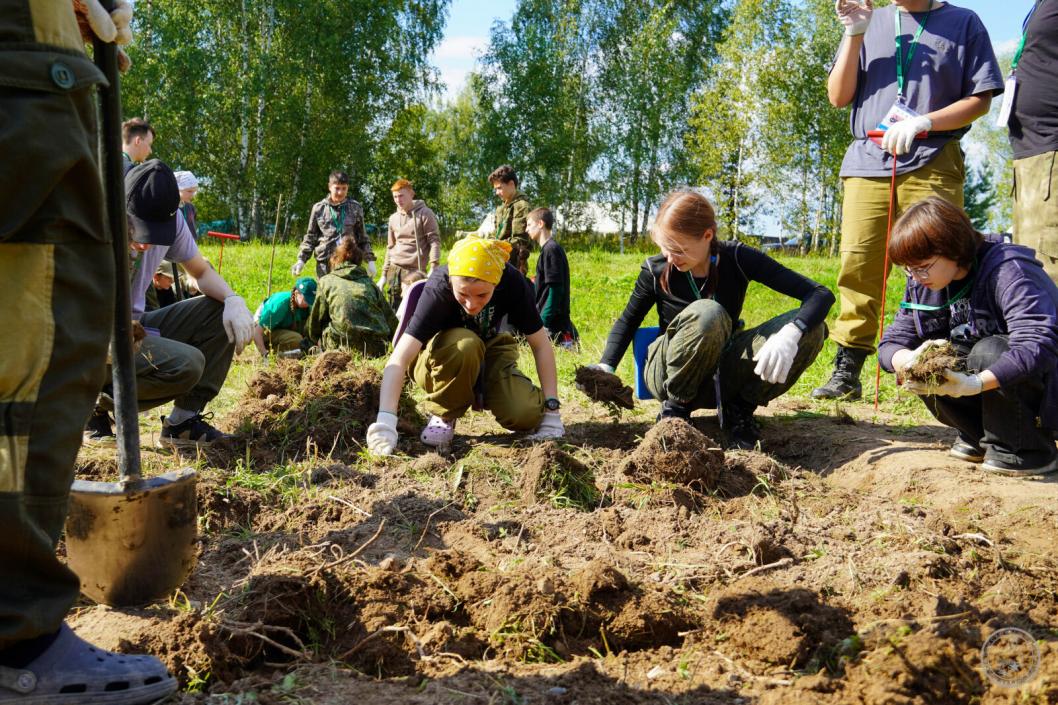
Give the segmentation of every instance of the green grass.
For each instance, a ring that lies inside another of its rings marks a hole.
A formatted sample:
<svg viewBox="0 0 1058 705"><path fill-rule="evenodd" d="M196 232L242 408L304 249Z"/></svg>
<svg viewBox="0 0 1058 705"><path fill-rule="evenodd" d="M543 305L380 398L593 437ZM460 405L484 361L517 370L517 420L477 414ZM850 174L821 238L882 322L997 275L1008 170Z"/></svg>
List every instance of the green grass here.
<svg viewBox="0 0 1058 705"><path fill-rule="evenodd" d="M571 316L581 334L581 350L578 354L557 350L560 390L565 401L583 397L574 391L575 366L598 362L611 326L624 309L644 259L652 250L647 243L638 243L637 251L617 252L578 245L568 250L572 279ZM246 301L252 311L265 298L270 254L270 246L261 242L230 242L225 245L221 274ZM754 282L749 289L742 316L748 326L754 326L798 306L798 302ZM815 412L829 415L835 411L835 403L810 401L810 391L829 379L835 350L834 344L828 340L821 354L787 394L811 403ZM821 283L836 292L838 259L818 256L803 257L787 255L778 257L785 265ZM917 420L929 417L913 397L897 393L892 376L882 373L881 408ZM293 286L290 268L297 255L298 243L279 243L276 248L271 293ZM250 371L249 365L236 365L219 399L210 406L219 411L234 404ZM891 321L902 297L905 279L900 269L894 269L889 279L886 309L886 321ZM872 355L862 374L865 399L873 399L875 359ZM616 372L630 385L635 378L630 348ZM219 246L213 242L200 243L204 255L216 265L219 260ZM533 377L534 366L530 350L524 347L520 366ZM657 325L656 313L650 313L643 326ZM832 324L840 306L835 304L829 314L828 324ZM384 253L381 245L375 244L375 251L380 264ZM632 418L655 412L643 410L624 417ZM530 263L530 272L535 271L535 254Z"/></svg>

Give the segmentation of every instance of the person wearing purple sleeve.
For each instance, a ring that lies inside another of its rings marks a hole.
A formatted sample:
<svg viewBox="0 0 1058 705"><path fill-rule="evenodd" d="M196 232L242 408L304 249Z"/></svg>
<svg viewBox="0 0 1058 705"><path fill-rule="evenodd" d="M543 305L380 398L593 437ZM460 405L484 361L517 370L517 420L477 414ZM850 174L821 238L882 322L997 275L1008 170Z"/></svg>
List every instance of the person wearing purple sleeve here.
<svg viewBox="0 0 1058 705"><path fill-rule="evenodd" d="M1012 476L1032 476L1058 471L1058 452L1054 440L1058 424L1058 290L1031 249L977 233L963 210L938 197L931 197L910 206L894 226L888 252L893 263L903 266L908 276L905 298L893 323L885 329L878 352L882 368L895 373L903 388L920 396L934 417L959 433L949 453L966 461L981 462L985 471ZM939 382L928 384L905 379L905 372L931 347L946 339L965 360L966 372L946 370Z"/></svg>
<svg viewBox="0 0 1058 705"><path fill-rule="evenodd" d="M850 126L853 137L842 164L843 197L838 291L841 310L829 334L838 347L832 378L812 392L812 397L858 399L863 395L859 375L876 342L885 269L885 246L891 187L895 216L915 202L933 194L963 206L964 164L959 142L972 122L988 112L992 96L1003 91L1003 80L986 29L974 12L938 0L896 0L890 5L874 11L872 1L838 0L835 10L846 31L827 83L828 98L835 107L851 106ZM868 133L879 130L885 133L880 139Z"/></svg>

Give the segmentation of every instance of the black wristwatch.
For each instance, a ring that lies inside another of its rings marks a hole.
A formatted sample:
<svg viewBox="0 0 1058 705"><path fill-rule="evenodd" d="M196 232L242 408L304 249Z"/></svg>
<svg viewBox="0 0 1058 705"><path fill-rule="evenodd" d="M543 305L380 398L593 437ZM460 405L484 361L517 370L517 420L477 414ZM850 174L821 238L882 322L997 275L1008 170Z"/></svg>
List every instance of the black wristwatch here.
<svg viewBox="0 0 1058 705"><path fill-rule="evenodd" d="M552 411L556 411L560 409L561 404L558 398L553 397L549 397L545 399L544 405L547 410Z"/></svg>

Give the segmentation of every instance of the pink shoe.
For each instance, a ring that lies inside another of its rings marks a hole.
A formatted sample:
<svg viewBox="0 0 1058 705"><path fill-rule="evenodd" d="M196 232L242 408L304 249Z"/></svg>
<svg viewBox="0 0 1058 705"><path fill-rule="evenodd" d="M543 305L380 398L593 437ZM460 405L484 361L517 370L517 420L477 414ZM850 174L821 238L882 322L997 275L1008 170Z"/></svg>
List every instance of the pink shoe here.
<svg viewBox="0 0 1058 705"><path fill-rule="evenodd" d="M432 415L429 421L421 432L420 439L424 444L435 447L446 445L451 443L454 437L454 432L456 420L447 421L441 417Z"/></svg>

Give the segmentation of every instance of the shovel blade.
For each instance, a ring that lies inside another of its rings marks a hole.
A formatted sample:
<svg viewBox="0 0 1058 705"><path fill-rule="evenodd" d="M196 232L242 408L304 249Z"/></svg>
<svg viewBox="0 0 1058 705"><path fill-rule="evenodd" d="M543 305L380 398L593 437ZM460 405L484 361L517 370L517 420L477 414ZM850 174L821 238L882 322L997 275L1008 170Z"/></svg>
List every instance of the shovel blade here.
<svg viewBox="0 0 1058 705"><path fill-rule="evenodd" d="M195 565L197 522L196 472L190 469L181 469L151 478L119 482L74 481L70 496L70 509L66 525L67 564L80 577L82 593L96 602L112 606L133 606L146 604L166 597L182 584Z"/></svg>

